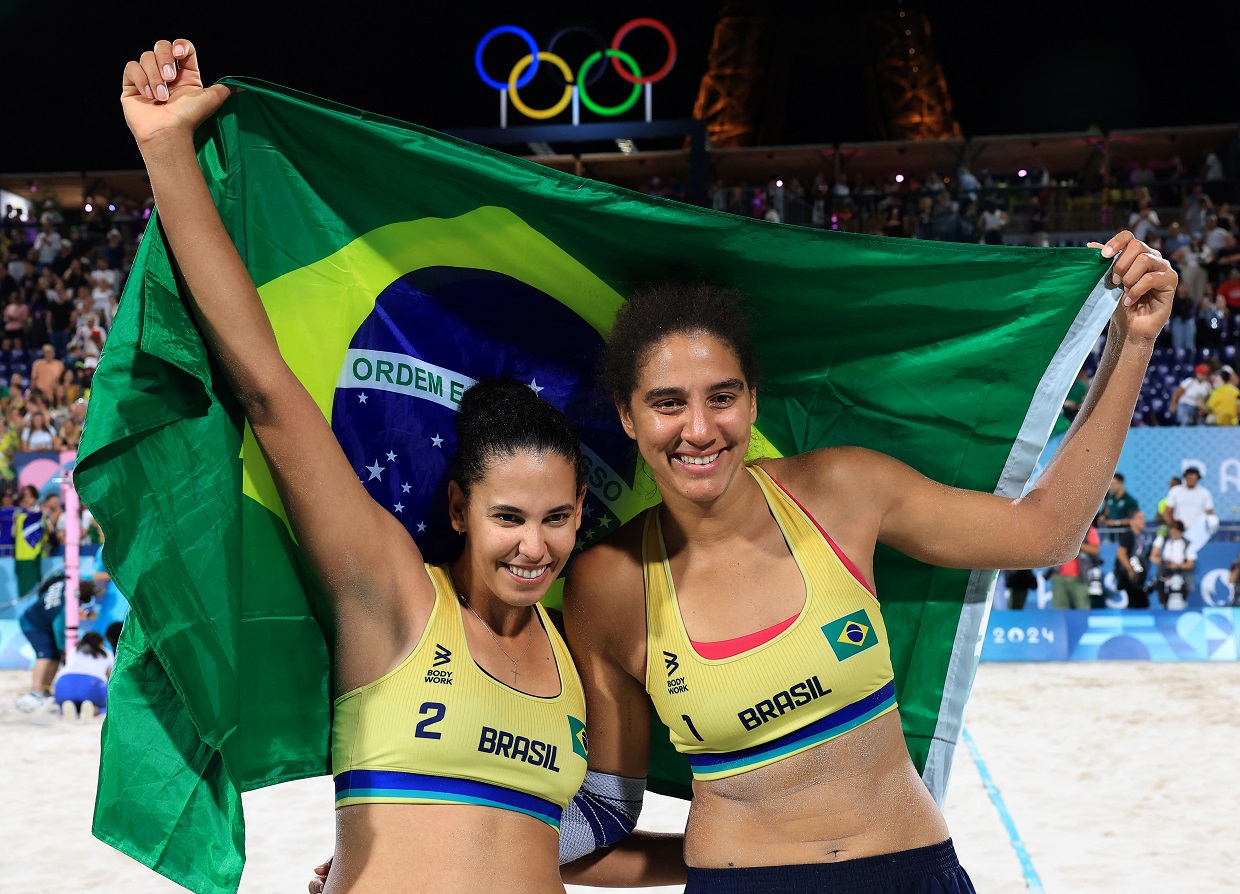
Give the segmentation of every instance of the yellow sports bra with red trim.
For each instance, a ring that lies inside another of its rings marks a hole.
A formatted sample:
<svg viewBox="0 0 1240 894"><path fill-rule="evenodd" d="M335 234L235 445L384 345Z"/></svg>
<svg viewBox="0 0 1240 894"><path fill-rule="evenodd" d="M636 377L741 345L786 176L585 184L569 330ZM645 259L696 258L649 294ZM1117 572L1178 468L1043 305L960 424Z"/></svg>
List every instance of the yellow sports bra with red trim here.
<svg viewBox="0 0 1240 894"><path fill-rule="evenodd" d="M888 639L877 601L851 564L809 514L760 465L747 467L760 486L805 581L806 603L794 623L767 643L728 658L714 660L701 657L693 648L678 607L657 509L646 512L643 549L647 628L646 688L677 750L687 755L695 778L707 780L724 778L765 766L846 733L897 708Z"/></svg>
<svg viewBox="0 0 1240 894"><path fill-rule="evenodd" d="M581 786L586 769L585 706L582 685L565 643L541 606L535 608L550 641L562 685L557 697L534 696L511 688L482 670L473 660L467 644L460 606L446 566L425 566L435 588L435 603L420 641L398 667L377 680L336 698L332 734L336 807L367 803L472 804L506 809L530 815L558 829L562 812Z"/></svg>

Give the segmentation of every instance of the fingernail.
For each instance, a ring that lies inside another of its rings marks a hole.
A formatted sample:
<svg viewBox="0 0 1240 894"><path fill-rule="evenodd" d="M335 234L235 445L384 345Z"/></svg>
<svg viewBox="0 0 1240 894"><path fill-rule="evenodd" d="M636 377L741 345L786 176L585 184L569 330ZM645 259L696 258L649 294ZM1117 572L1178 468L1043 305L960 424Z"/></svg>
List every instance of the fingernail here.
<svg viewBox="0 0 1240 894"><path fill-rule="evenodd" d="M155 89L156 98L162 101L167 101L169 94L166 85L160 84Z"/></svg>
<svg viewBox="0 0 1240 894"><path fill-rule="evenodd" d="M176 72L174 66L171 64L165 64L162 69L162 73L165 80L172 80L175 76Z"/></svg>
<svg viewBox="0 0 1240 894"><path fill-rule="evenodd" d="M1114 254L1114 250L1109 244L1103 247L1101 254L1105 258L1111 258Z"/></svg>
<svg viewBox="0 0 1240 894"><path fill-rule="evenodd" d="M143 86L142 91L145 97L149 99L153 98L151 87L148 85Z"/></svg>
<svg viewBox="0 0 1240 894"><path fill-rule="evenodd" d="M186 50L183 45L178 44L174 46L173 51L174 55L179 56L185 55Z"/></svg>

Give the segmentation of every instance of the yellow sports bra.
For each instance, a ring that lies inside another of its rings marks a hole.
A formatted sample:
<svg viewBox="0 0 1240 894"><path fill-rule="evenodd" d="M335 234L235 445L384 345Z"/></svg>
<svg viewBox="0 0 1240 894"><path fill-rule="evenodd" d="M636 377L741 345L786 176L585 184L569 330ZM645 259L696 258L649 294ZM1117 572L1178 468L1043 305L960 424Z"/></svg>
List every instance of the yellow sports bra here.
<svg viewBox="0 0 1240 894"><path fill-rule="evenodd" d="M765 766L843 734L897 707L887 635L877 601L852 565L810 515L759 466L746 467L759 484L806 583L806 603L794 622L770 641L732 657L714 660L700 656L692 645L679 610L656 507L646 513L643 552L647 626L646 688L677 750L687 755L695 778L707 780L724 778Z"/></svg>
<svg viewBox="0 0 1240 894"><path fill-rule="evenodd" d="M486 673L472 659L466 642L460 607L446 566L425 566L435 588L435 604L422 637L405 661L381 678L337 698L331 737L337 807L366 803L467 804L502 808L530 815L558 829L562 812L583 783L586 767L585 708L583 689L567 648L540 605L536 607L539 620L549 636L561 682L560 695L541 698L515 690Z"/></svg>

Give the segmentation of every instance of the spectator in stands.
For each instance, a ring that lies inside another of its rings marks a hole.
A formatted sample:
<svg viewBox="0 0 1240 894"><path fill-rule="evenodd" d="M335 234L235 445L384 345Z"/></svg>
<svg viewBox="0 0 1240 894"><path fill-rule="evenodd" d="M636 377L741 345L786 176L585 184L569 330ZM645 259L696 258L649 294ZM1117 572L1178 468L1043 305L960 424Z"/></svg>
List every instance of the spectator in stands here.
<svg viewBox="0 0 1240 894"><path fill-rule="evenodd" d="M1004 243L1003 235L1008 225L1008 215L995 199L984 201L979 218L978 225L981 232L981 243L999 245Z"/></svg>
<svg viewBox="0 0 1240 894"><path fill-rule="evenodd" d="M1216 291L1216 296L1222 299L1230 314L1240 312L1240 266L1230 266L1227 273L1227 277L1219 285Z"/></svg>
<svg viewBox="0 0 1240 894"><path fill-rule="evenodd" d="M1089 609L1095 601L1100 603L1102 595L1101 580L1100 536L1096 526L1091 524L1076 558L1052 571L1052 607L1056 609ZM1094 589L1098 590L1097 594L1092 593Z"/></svg>
<svg viewBox="0 0 1240 894"><path fill-rule="evenodd" d="M1176 293L1173 299L1172 310L1166 327L1170 330L1172 345L1175 349L1195 353L1196 349L1196 326L1197 314L1201 301L1192 297L1189 288L1182 278L1177 286Z"/></svg>
<svg viewBox="0 0 1240 894"><path fill-rule="evenodd" d="M91 309L105 330L110 328L118 302L118 297L116 289L108 278L100 278L95 280L91 293ZM106 261L101 260L100 264L106 265Z"/></svg>
<svg viewBox="0 0 1240 894"><path fill-rule="evenodd" d="M20 451L32 451L51 450L55 448L56 431L53 427L47 414L41 410L32 413L28 424L22 431L20 442Z"/></svg>
<svg viewBox="0 0 1240 894"><path fill-rule="evenodd" d="M1126 593L1129 609L1148 608L1149 604L1145 583L1149 564L1149 555L1152 540L1146 530L1145 514L1138 509L1132 513L1118 539L1114 570L1117 588Z"/></svg>
<svg viewBox="0 0 1240 894"><path fill-rule="evenodd" d="M1171 259L1178 250L1183 246L1188 244L1189 239L1182 231L1179 221L1171 221L1168 226L1166 235L1163 240L1163 252L1165 257Z"/></svg>
<svg viewBox="0 0 1240 894"><path fill-rule="evenodd" d="M48 342L53 348L56 358L63 358L70 340L76 311L74 306L73 293L63 282L49 301L46 310L46 326L48 334Z"/></svg>
<svg viewBox="0 0 1240 894"><path fill-rule="evenodd" d="M1206 266L1212 282L1216 284L1222 279L1218 274L1218 260L1236 250L1237 240L1233 233L1220 225L1216 214L1208 214L1205 220L1203 234L1204 245L1209 249L1212 257Z"/></svg>
<svg viewBox="0 0 1240 894"><path fill-rule="evenodd" d="M64 363L57 358L54 346L49 343L42 345L42 355L32 363L30 375L30 388L50 400L65 370Z"/></svg>
<svg viewBox="0 0 1240 894"><path fill-rule="evenodd" d="M1208 153L1203 162L1202 169L1202 178L1207 184L1223 180L1224 174L1222 163L1217 153L1213 151Z"/></svg>
<svg viewBox="0 0 1240 894"><path fill-rule="evenodd" d="M1216 294L1213 286L1207 284L1207 298L1202 301L1199 307L1199 314L1196 327L1196 342L1199 347L1217 349L1221 348L1226 332L1229 313L1225 300L1221 295Z"/></svg>
<svg viewBox="0 0 1240 894"><path fill-rule="evenodd" d="M1214 207L1209 195L1204 192L1202 184L1198 183L1193 186L1189 195L1186 199L1182 217L1184 227L1189 235L1201 235L1204 230L1205 217Z"/></svg>
<svg viewBox="0 0 1240 894"><path fill-rule="evenodd" d="M22 299L22 294L18 292L10 295L3 314L4 324L4 333L16 346L24 348L26 344L26 327L29 314L29 305Z"/></svg>
<svg viewBox="0 0 1240 894"><path fill-rule="evenodd" d="M1206 400L1207 414L1206 423L1222 426L1234 426L1238 424L1238 403L1240 399L1240 376L1230 367L1223 367L1220 371L1218 384Z"/></svg>
<svg viewBox="0 0 1240 894"><path fill-rule="evenodd" d="M1139 200L1137 208L1131 213L1128 223L1128 227L1138 239L1149 244L1149 238L1156 233L1161 224L1156 211L1153 207L1150 198L1143 198Z"/></svg>
<svg viewBox="0 0 1240 894"><path fill-rule="evenodd" d="M958 198L970 202L977 201L983 185L967 166L961 165L958 169Z"/></svg>
<svg viewBox="0 0 1240 894"><path fill-rule="evenodd" d="M62 237L56 229L54 221L50 218L45 218L41 223L40 231L36 237L33 248L36 254L36 263L39 270L45 270L51 267L56 261L61 252Z"/></svg>
<svg viewBox="0 0 1240 894"><path fill-rule="evenodd" d="M1125 479L1122 473L1116 472L1102 508L1101 518L1105 527L1116 528L1127 527L1133 515L1140 510L1138 502L1125 488Z"/></svg>
<svg viewBox="0 0 1240 894"><path fill-rule="evenodd" d="M1199 234L1191 234L1187 245L1181 246L1170 259L1180 274L1180 285L1186 296L1197 302L1206 297L1206 288L1209 282L1209 267L1215 258L1213 252L1204 242L1204 237Z"/></svg>
<svg viewBox="0 0 1240 894"><path fill-rule="evenodd" d="M1159 566L1157 583L1162 607L1172 610L1183 610L1193 588L1195 563L1198 550L1185 537L1185 525L1177 519L1169 522L1167 535L1156 538L1151 550L1150 561Z"/></svg>
<svg viewBox="0 0 1240 894"><path fill-rule="evenodd" d="M1169 410L1176 418L1179 425L1186 426L1196 425L1206 414L1206 401L1213 389L1210 379L1210 369L1204 362L1195 366L1194 375L1181 381L1171 396Z"/></svg>
<svg viewBox="0 0 1240 894"><path fill-rule="evenodd" d="M100 250L107 261L109 269L123 273L123 264L126 254L126 249L120 229L112 227L106 235L104 244ZM116 286L118 292L123 284L119 279Z"/></svg>

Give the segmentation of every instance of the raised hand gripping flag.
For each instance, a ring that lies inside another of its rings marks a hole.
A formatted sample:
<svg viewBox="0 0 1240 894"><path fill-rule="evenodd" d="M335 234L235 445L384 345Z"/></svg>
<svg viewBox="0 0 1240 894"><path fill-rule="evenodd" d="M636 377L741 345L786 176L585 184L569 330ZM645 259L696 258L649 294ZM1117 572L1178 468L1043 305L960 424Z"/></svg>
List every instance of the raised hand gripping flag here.
<svg viewBox="0 0 1240 894"><path fill-rule="evenodd" d="M1025 487L1072 381L1117 302L1100 281L1107 264L1095 250L1014 248L890 239L781 226L654 198L569 175L439 134L253 80L235 79L239 91L199 133L199 158L228 230L249 268L288 362L319 404L365 487L431 555L448 535L444 479L457 399L470 382L495 374L516 376L569 414L579 427L590 466L583 545L594 542L658 498L608 405L592 388L598 355L617 307L641 285L664 278L707 281L742 291L752 316L761 374L754 454L789 454L829 445L865 445L895 456L942 483L1015 496ZM110 690L94 824L95 835L195 892L235 892L245 859L241 792L329 772L331 619L314 578L292 537L263 459L192 320L155 217L142 242L96 377L74 482L106 533L105 565L131 605ZM935 569L880 547L874 566L909 751L932 791L941 801L977 660L994 572ZM690 773L657 730L650 788L688 798Z"/></svg>

